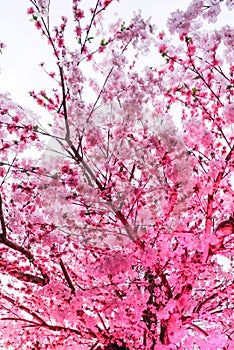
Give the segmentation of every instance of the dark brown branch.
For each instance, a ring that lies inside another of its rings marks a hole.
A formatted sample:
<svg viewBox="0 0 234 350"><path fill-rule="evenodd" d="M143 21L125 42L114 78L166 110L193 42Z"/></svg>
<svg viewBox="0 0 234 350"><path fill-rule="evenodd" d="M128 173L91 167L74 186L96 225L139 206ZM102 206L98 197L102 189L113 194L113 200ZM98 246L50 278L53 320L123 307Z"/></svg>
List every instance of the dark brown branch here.
<svg viewBox="0 0 234 350"><path fill-rule="evenodd" d="M58 332L63 331L61 330L67 331L81 335L81 332L75 329L58 326L49 325L45 322L43 320L43 323L36 323L36 322L21 318L11 317L4 317L0 319L3 320L9 320L22 322L26 322L32 324L24 327L40 327L46 328L53 331ZM95 333L92 333L92 336L95 336L96 339L96 337Z"/></svg>
<svg viewBox="0 0 234 350"><path fill-rule="evenodd" d="M193 323L189 322L191 323L188 323L188 325L204 335L204 336L208 337L206 336L210 336L209 335L206 331L202 329L198 326Z"/></svg>
<svg viewBox="0 0 234 350"><path fill-rule="evenodd" d="M10 270L9 273L12 277L13 276L22 281L28 282L43 286L47 284L46 283L45 279L31 274L25 273L15 270Z"/></svg>
<svg viewBox="0 0 234 350"><path fill-rule="evenodd" d="M49 278L47 274L43 272L40 266L39 267L35 265L40 271L43 277L43 279L39 277L29 274L25 274L20 272L14 271L15 275L15 277L28 282L37 283L43 285L45 285L49 283ZM1 234L0 236L0 243L2 243L12 249L19 252L24 255L28 258L30 262L34 263L34 257L32 253L21 246L7 239L4 240Z"/></svg>
<svg viewBox="0 0 234 350"><path fill-rule="evenodd" d="M7 239L4 239L2 235L0 235L0 243L2 243L9 247L10 248L14 250L19 252L24 255L31 261L35 260L34 259L34 257L32 253L21 246Z"/></svg>
<svg viewBox="0 0 234 350"><path fill-rule="evenodd" d="M129 182L131 182L131 180L132 180L134 176L134 173L136 166L134 162L133 167L130 174Z"/></svg>
<svg viewBox="0 0 234 350"><path fill-rule="evenodd" d="M213 294L205 299L206 300L201 301L194 309L193 312L195 313L199 313L201 309L204 305L205 304L209 301L213 299L217 296L218 296L218 293L214 293L216 294Z"/></svg>
<svg viewBox="0 0 234 350"><path fill-rule="evenodd" d="M1 224L2 232L1 236L0 236L3 241L7 240L6 239L7 232L6 229L5 221L4 217L2 204L3 204L2 200L2 196L0 192L0 220Z"/></svg>
<svg viewBox="0 0 234 350"><path fill-rule="evenodd" d="M169 345L169 339L167 327L168 327L168 320L162 320L161 322L160 339L161 343L165 345Z"/></svg>
<svg viewBox="0 0 234 350"><path fill-rule="evenodd" d="M124 227L128 235L133 242L139 247L143 250L145 249L145 246L143 242L137 237L136 233L128 222L124 215L111 204L113 203L110 203L111 206L116 215L116 217L120 220Z"/></svg>
<svg viewBox="0 0 234 350"><path fill-rule="evenodd" d="M66 130L66 134L65 138L67 141L68 143L70 140L70 130L68 120L67 108L66 101L67 94L66 94L64 78L63 68L59 66L59 70L61 82L62 94L62 102L64 117Z"/></svg>
<svg viewBox="0 0 234 350"><path fill-rule="evenodd" d="M98 311L97 314L106 332L109 333L109 331L106 326L104 321L100 313Z"/></svg>
<svg viewBox="0 0 234 350"><path fill-rule="evenodd" d="M19 280L34 283L43 286L46 284L46 280L42 278L28 273L22 272L17 270L18 267L16 263L14 265L11 261L11 264L10 262L3 259L0 259L0 267L3 272L2 273L8 274L11 276L13 276Z"/></svg>
<svg viewBox="0 0 234 350"><path fill-rule="evenodd" d="M34 326L38 326L38 323L37 323L33 321L22 318L16 317L2 317L1 320L14 321L18 321L28 323L30 323ZM41 324L40 325L41 327Z"/></svg>
<svg viewBox="0 0 234 350"><path fill-rule="evenodd" d="M60 265L63 272L65 278L67 282L72 294L75 294L75 288L68 273L66 268L61 258L60 260Z"/></svg>
<svg viewBox="0 0 234 350"><path fill-rule="evenodd" d="M171 288L165 274L164 273L159 266L159 268L155 267L157 268L155 270L157 274L158 274L161 279L162 283L165 288L167 292L168 299L171 299L173 295Z"/></svg>
<svg viewBox="0 0 234 350"><path fill-rule="evenodd" d="M98 345L99 341L96 341L94 345L92 346L91 347L89 350L94 350L97 345ZM97 350L98 350L98 349L97 348Z"/></svg>

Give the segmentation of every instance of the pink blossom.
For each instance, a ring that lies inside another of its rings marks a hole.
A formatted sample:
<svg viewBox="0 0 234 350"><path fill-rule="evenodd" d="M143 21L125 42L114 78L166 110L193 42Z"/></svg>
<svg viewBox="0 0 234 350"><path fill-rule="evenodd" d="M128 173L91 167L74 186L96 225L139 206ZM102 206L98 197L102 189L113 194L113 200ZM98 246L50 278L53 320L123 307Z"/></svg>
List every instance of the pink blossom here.
<svg viewBox="0 0 234 350"><path fill-rule="evenodd" d="M33 14L34 13L34 9L35 8L32 7L28 8L27 13L29 14Z"/></svg>
<svg viewBox="0 0 234 350"><path fill-rule="evenodd" d="M42 15L47 17L48 16L49 0L38 0L38 4L40 11L40 12Z"/></svg>
<svg viewBox="0 0 234 350"><path fill-rule="evenodd" d="M229 11L231 11L233 9L234 5L234 1L232 0L226 0L226 5Z"/></svg>
<svg viewBox="0 0 234 350"><path fill-rule="evenodd" d="M215 23L217 20L217 18L221 11L221 8L218 2L216 0L214 4L213 4L211 0L211 5L208 10L205 11L202 16L203 18L208 20L208 22L210 22Z"/></svg>
<svg viewBox="0 0 234 350"><path fill-rule="evenodd" d="M206 0L207 3L212 6L215 6L219 4L220 0Z"/></svg>
<svg viewBox="0 0 234 350"><path fill-rule="evenodd" d="M103 2L103 6L106 7L113 1L111 0L104 0Z"/></svg>
<svg viewBox="0 0 234 350"><path fill-rule="evenodd" d="M231 48L234 48L234 29L227 25L223 27L222 27L220 31L220 34L222 38L224 45Z"/></svg>
<svg viewBox="0 0 234 350"><path fill-rule="evenodd" d="M121 55L114 53L112 59L112 64L115 66L119 67L123 67L127 62L127 61L124 55Z"/></svg>
<svg viewBox="0 0 234 350"><path fill-rule="evenodd" d="M76 9L75 14L75 18L79 20L80 19L84 18L85 16L84 15L84 11L80 9Z"/></svg>
<svg viewBox="0 0 234 350"><path fill-rule="evenodd" d="M202 9L203 5L203 0L193 0L189 5L187 9L184 14L184 18L189 21L190 21L196 18L200 13Z"/></svg>
<svg viewBox="0 0 234 350"><path fill-rule="evenodd" d="M61 36L58 40L58 47L61 48L64 46L64 38L62 37Z"/></svg>
<svg viewBox="0 0 234 350"><path fill-rule="evenodd" d="M44 106L45 103L43 99L39 98L37 98L37 101L38 105L43 106Z"/></svg>
<svg viewBox="0 0 234 350"><path fill-rule="evenodd" d="M5 170L1 165L0 170L0 177L4 177L5 175Z"/></svg>
<svg viewBox="0 0 234 350"><path fill-rule="evenodd" d="M40 21L36 21L35 24L36 28L40 30L42 27L42 23Z"/></svg>
<svg viewBox="0 0 234 350"><path fill-rule="evenodd" d="M93 59L93 55L91 54L90 53L87 57L87 61L91 61Z"/></svg>
<svg viewBox="0 0 234 350"><path fill-rule="evenodd" d="M188 32L190 25L189 21L185 21L184 14L184 12L179 10L178 10L175 12L171 13L171 17L168 20L167 25L169 30L171 34L175 34L173 33L178 32L180 35L184 33L186 34Z"/></svg>
<svg viewBox="0 0 234 350"><path fill-rule="evenodd" d="M75 29L76 34L79 38L81 36L82 30L79 26L76 26Z"/></svg>
<svg viewBox="0 0 234 350"><path fill-rule="evenodd" d="M93 147L94 146L95 146L100 143L101 137L101 133L99 128L94 128L89 130L86 137L87 139L88 144Z"/></svg>
<svg viewBox="0 0 234 350"><path fill-rule="evenodd" d="M98 52L101 53L106 49L106 46L99 46Z"/></svg>
<svg viewBox="0 0 234 350"><path fill-rule="evenodd" d="M223 115L226 120L230 123L234 123L234 103L229 103L231 104L227 104L224 108L224 110Z"/></svg>

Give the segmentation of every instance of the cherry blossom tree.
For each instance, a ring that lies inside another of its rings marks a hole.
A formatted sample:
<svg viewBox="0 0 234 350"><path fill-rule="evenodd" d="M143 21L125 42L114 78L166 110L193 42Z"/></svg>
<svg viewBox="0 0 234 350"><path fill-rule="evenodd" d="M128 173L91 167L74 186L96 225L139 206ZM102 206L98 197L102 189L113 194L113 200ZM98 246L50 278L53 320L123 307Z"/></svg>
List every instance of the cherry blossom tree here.
<svg viewBox="0 0 234 350"><path fill-rule="evenodd" d="M156 26L141 17L141 13L135 14L129 23L119 20L106 29L106 14L115 0L98 0L89 10L78 0L72 0L73 25L75 44L68 44L67 27L68 19L64 15L57 27L51 28L50 2L46 0L29 0L28 15L48 45L55 62L54 71L50 71L45 62L40 65L53 83L53 90L31 91L30 95L54 120L49 124L32 111L15 103L8 94L0 93L0 129L1 137L0 196L1 248L0 267L1 274L0 333L4 349L81 349L85 350L186 349L234 349L233 327L234 323L233 257L234 219L232 178L234 154L234 64L234 29L226 24L215 30L208 30L207 22L215 23L225 5L230 11L234 6L234 1L193 0L187 9L173 12L168 20L169 33L158 31ZM161 54L161 62L154 67L136 67L141 56L146 57L151 52ZM5 45L1 42L0 47L4 54Z"/></svg>

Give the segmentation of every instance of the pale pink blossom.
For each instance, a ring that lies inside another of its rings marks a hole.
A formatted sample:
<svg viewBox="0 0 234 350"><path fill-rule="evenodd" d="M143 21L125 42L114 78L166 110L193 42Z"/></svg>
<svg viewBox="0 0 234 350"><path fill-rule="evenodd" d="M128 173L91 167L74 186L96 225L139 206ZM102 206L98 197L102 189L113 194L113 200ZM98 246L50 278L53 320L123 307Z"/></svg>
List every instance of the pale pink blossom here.
<svg viewBox="0 0 234 350"><path fill-rule="evenodd" d="M234 103L229 103L231 104L227 104L224 108L223 115L226 120L230 123L234 123Z"/></svg>
<svg viewBox="0 0 234 350"><path fill-rule="evenodd" d="M39 14L40 14L46 17L50 14L48 12L49 10L49 0L38 0Z"/></svg>
<svg viewBox="0 0 234 350"><path fill-rule="evenodd" d="M222 27L220 31L219 32L222 38L224 45L232 50L233 50L234 46L234 29L231 27L227 25L223 27Z"/></svg>
<svg viewBox="0 0 234 350"><path fill-rule="evenodd" d="M125 56L124 55L120 55L116 53L113 54L112 63L113 65L118 67L122 67L122 68L127 64L127 60Z"/></svg>
<svg viewBox="0 0 234 350"><path fill-rule="evenodd" d="M184 12L179 10L175 11L176 12L171 13L171 17L168 20L167 25L169 30L171 34L175 34L173 33L178 32L181 36L181 34L185 34L189 31L190 25L189 21L186 21L184 16Z"/></svg>
<svg viewBox="0 0 234 350"><path fill-rule="evenodd" d="M232 0L226 0L226 6L230 12L234 7L234 1Z"/></svg>
<svg viewBox="0 0 234 350"><path fill-rule="evenodd" d="M209 8L201 16L209 22L214 23L217 21L217 18L221 11L221 6L220 8L219 2L218 2L214 0L215 3L213 5L213 0L211 0L211 4Z"/></svg>
<svg viewBox="0 0 234 350"><path fill-rule="evenodd" d="M193 0L189 5L187 9L184 14L184 18L189 21L194 20L200 13L204 4L204 1L202 0Z"/></svg>

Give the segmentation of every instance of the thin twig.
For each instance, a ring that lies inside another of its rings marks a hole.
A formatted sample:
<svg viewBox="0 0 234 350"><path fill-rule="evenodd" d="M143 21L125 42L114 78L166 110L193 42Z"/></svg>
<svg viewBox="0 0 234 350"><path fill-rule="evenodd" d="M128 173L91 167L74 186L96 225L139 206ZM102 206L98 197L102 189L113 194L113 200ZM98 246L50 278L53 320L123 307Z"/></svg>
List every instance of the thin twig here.
<svg viewBox="0 0 234 350"><path fill-rule="evenodd" d="M96 6L95 6L91 20L88 28L86 32L86 36L84 40L84 42L81 48L81 54L82 54L85 48L85 45L88 39L89 33L91 29L92 25L94 21L95 16L97 15L97 11L100 0L97 0Z"/></svg>

